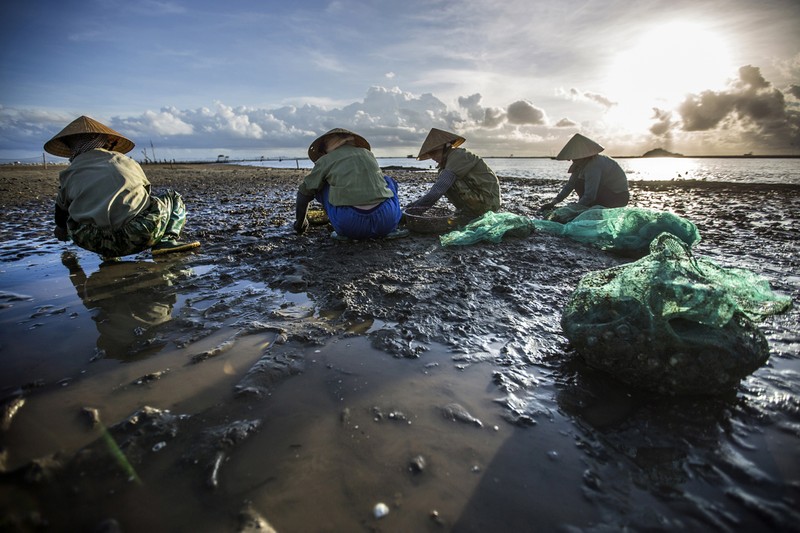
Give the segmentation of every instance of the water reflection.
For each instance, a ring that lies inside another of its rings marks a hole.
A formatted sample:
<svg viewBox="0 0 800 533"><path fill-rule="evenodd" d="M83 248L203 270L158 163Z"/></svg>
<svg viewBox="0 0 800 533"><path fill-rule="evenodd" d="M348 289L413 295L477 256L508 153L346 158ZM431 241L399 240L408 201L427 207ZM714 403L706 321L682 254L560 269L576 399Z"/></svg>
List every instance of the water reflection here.
<svg viewBox="0 0 800 533"><path fill-rule="evenodd" d="M97 347L98 355L118 359L129 359L134 356L149 355L163 346L165 342L148 335L154 327L171 320L173 308L176 302L176 293L171 287L174 276L161 264L143 261L102 262L97 271L87 276L73 252L64 252L61 257L62 263L69 271L69 277L84 306L91 312L98 331Z"/></svg>
<svg viewBox="0 0 800 533"><path fill-rule="evenodd" d="M700 173L698 167L698 160L685 158L659 157L661 158L635 158L618 160L628 176L629 180L661 181L672 180L707 179L705 173Z"/></svg>
<svg viewBox="0 0 800 533"><path fill-rule="evenodd" d="M751 425L743 417L755 404L741 410L743 401L735 391L710 398L673 398L642 393L627 389L583 367L573 381L559 388L556 397L560 410L572 418L577 427L576 444L585 455L584 494L610 517L609 509L621 509L625 524L635 529L662 528L737 530L784 530L798 519L798 513L787 503L795 492L780 472L770 465L786 456L786 451L770 452L764 449L762 429L737 435L736 427L740 424ZM636 511L652 496L647 514ZM617 518L610 521L610 526L621 526Z"/></svg>

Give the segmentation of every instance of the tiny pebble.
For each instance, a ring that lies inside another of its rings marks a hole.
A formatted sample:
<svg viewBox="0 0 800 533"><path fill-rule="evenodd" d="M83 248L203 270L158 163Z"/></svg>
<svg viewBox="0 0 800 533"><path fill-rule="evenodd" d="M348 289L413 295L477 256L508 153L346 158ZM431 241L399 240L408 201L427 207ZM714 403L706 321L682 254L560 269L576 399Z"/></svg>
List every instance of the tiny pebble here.
<svg viewBox="0 0 800 533"><path fill-rule="evenodd" d="M373 512L376 519L380 519L389 514L389 508L384 502L380 502L375 505Z"/></svg>

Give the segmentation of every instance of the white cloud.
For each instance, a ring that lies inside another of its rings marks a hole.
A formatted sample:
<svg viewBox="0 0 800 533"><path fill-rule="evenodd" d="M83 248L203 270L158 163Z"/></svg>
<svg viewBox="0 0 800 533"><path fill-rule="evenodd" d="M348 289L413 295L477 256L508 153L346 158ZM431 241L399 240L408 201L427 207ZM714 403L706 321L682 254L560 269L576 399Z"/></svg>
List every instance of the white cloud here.
<svg viewBox="0 0 800 533"><path fill-rule="evenodd" d="M543 110L536 107L530 102L524 100L520 100L509 105L507 111L508 121L513 124L542 125L546 123L546 116Z"/></svg>

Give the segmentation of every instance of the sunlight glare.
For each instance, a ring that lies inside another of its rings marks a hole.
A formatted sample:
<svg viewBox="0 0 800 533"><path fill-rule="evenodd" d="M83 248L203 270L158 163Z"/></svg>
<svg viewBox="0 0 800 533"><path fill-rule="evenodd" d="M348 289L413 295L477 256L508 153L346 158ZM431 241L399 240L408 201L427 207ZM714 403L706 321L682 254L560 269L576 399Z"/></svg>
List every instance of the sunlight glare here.
<svg viewBox="0 0 800 533"><path fill-rule="evenodd" d="M678 103L689 93L698 93L705 90L721 89L735 73L727 43L720 35L696 23L686 22L663 24L644 33L635 45L616 56L610 68L605 89L607 96L618 103L619 112L647 109L654 107L671 107ZM639 116L637 121L652 118Z"/></svg>

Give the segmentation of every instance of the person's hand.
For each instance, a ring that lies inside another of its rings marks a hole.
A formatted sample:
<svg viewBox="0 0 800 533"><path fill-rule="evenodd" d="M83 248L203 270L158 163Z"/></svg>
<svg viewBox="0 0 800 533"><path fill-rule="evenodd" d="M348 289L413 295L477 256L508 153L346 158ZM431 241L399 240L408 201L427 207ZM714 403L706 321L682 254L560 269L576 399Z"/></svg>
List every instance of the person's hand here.
<svg viewBox="0 0 800 533"><path fill-rule="evenodd" d="M304 218L303 220L298 220L294 222L293 227L296 233L299 235L303 234L308 229L309 225L308 219Z"/></svg>
<svg viewBox="0 0 800 533"><path fill-rule="evenodd" d="M541 211L547 211L551 210L556 207L555 206L556 204L552 202L550 202L543 204L540 208Z"/></svg>
<svg viewBox="0 0 800 533"><path fill-rule="evenodd" d="M59 226L56 226L53 233L56 239L60 241L70 241L69 235L67 229Z"/></svg>

